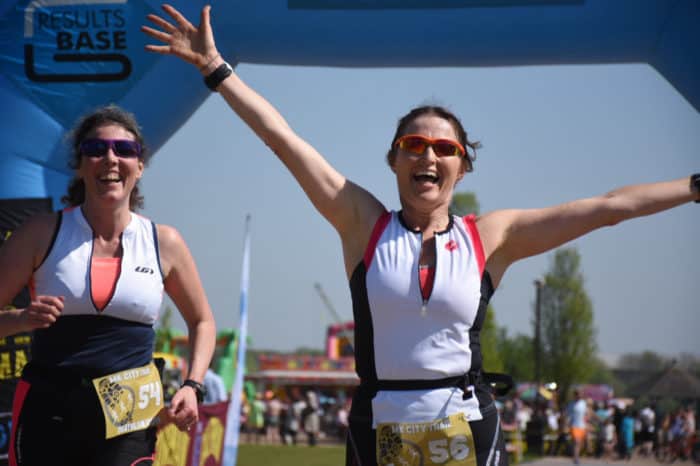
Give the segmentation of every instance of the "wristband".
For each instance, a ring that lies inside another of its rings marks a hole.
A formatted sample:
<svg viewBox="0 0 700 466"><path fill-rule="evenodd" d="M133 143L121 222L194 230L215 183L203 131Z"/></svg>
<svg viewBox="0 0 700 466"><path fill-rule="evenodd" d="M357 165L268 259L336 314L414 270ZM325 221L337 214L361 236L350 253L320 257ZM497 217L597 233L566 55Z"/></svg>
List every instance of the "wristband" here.
<svg viewBox="0 0 700 466"><path fill-rule="evenodd" d="M205 396L207 392L206 387L199 383L191 379L186 379L182 384L181 388L187 386L193 388L196 394L197 399L198 403L202 403Z"/></svg>
<svg viewBox="0 0 700 466"><path fill-rule="evenodd" d="M211 73L204 78L204 82L207 87L212 91L216 91L216 88L227 78L233 73L233 69L229 63L224 62Z"/></svg>
<svg viewBox="0 0 700 466"><path fill-rule="evenodd" d="M690 176L690 188L692 192L697 193L695 194L699 196L698 197L694 202L696 203L700 203L700 173L697 173Z"/></svg>

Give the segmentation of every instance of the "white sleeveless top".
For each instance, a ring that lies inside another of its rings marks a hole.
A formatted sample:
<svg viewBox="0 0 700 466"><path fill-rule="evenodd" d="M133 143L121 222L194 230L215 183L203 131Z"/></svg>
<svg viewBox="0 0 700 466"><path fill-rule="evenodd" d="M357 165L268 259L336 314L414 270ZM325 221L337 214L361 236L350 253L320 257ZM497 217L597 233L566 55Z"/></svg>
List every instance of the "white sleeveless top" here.
<svg viewBox="0 0 700 466"><path fill-rule="evenodd" d="M103 315L134 322L152 325L157 321L163 298L163 277L160 266L155 223L131 212L131 220L122 234L121 241L123 252L121 267L113 293L104 309L100 311L96 307L91 296L90 271L93 246L93 233L80 208L64 209L55 239L44 261L34 273L31 288L34 295L65 296L63 315Z"/></svg>
<svg viewBox="0 0 700 466"><path fill-rule="evenodd" d="M484 267L484 254L473 217L452 217L446 230L435 234L436 261L434 281L430 296L424 301L421 292L419 274L419 261L422 244L422 233L408 230L401 220L398 212L385 213L378 222L364 258L367 310L356 307L355 312L369 313L374 341L363 343L373 347L373 351L363 351L362 354L373 354L377 380L430 380L462 375L481 365L481 354L476 340L489 296L482 300L482 278ZM380 390L372 400L373 425L382 422L424 422L460 412L465 413L471 421L482 419L477 396L463 400L463 392L458 387L436 389L402 391ZM356 328L356 345L362 344L361 328Z"/></svg>

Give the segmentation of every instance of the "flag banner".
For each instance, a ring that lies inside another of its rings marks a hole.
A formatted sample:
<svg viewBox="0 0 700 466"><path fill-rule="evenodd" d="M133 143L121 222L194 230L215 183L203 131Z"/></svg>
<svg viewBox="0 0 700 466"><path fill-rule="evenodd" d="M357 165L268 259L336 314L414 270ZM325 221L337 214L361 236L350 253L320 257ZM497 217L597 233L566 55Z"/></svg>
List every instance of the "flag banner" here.
<svg viewBox="0 0 700 466"><path fill-rule="evenodd" d="M222 464L226 466L235 466L237 457L243 385L245 369L245 360L248 318L247 314L250 258L250 215L246 216L244 247L241 278L240 305L240 315L236 372L229 405L224 442L224 452Z"/></svg>
<svg viewBox="0 0 700 466"><path fill-rule="evenodd" d="M221 466L224 432L229 403L224 401L213 404L199 405L199 420L195 429L188 431L180 431L174 423L169 420L160 425L158 429L154 466Z"/></svg>

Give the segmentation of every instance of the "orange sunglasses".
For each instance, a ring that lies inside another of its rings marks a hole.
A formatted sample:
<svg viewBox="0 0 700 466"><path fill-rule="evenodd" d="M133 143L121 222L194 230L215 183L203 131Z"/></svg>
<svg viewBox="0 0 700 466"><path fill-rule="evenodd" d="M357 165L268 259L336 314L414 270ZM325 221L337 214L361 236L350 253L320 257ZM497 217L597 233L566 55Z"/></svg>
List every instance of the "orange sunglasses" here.
<svg viewBox="0 0 700 466"><path fill-rule="evenodd" d="M438 157L458 156L463 157L466 153L465 149L459 142L448 139L433 139L417 134L408 134L400 137L396 142L394 146L415 154L422 155L426 150L430 146Z"/></svg>

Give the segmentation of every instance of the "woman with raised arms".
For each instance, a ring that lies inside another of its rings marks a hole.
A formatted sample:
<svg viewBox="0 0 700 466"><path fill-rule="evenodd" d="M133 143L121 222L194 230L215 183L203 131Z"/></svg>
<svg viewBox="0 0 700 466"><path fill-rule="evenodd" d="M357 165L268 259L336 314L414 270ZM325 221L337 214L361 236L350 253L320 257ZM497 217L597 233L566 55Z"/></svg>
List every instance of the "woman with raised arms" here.
<svg viewBox="0 0 700 466"><path fill-rule="evenodd" d="M195 26L172 7L167 5L162 8L169 18L149 14L148 18L158 29L146 26L141 29L162 44L145 46L151 52L173 55L195 66L205 78L207 86L220 93L236 114L267 144L291 172L321 215L336 229L341 239L346 273L350 283L355 323L355 363L361 382L354 395L349 421L346 460L347 465L432 464L507 464L507 459L497 411L482 371L479 336L488 302L508 267L517 260L548 251L593 230L631 218L656 213L700 198L697 175L664 182L623 187L607 194L540 209L495 211L476 217L455 217L447 213L455 185L473 170L478 142L469 139L457 117L442 107L418 106L402 117L388 146L387 160L396 180L401 205L398 211L389 210L369 192L342 176L310 145L294 132L274 107L242 81L217 51L210 23L210 7L203 7L199 26Z"/></svg>

